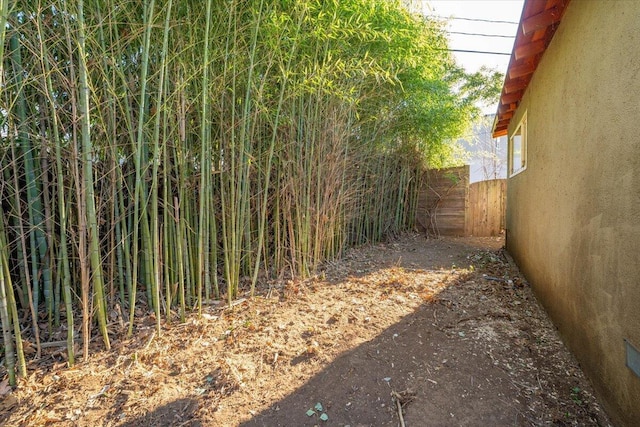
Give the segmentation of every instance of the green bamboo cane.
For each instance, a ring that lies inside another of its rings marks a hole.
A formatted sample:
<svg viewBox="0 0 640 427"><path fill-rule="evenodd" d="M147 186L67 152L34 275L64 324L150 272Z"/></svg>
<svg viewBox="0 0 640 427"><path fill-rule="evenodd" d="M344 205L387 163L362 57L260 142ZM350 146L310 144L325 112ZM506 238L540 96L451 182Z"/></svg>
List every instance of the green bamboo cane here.
<svg viewBox="0 0 640 427"><path fill-rule="evenodd" d="M171 17L172 7L172 0L168 0L167 9L165 18L162 49L160 53L160 74L158 86L157 105L153 136L152 141L153 159L151 193L151 203L152 241L155 262L153 263L154 271L154 279L152 283L153 289L153 304L156 320L156 330L159 336L161 331L160 314L160 289L161 281L160 250L160 230L158 214L159 207L158 202L158 173L161 157L160 153L161 149L159 144L161 121L163 106L165 86L165 79L167 72L166 57L168 48L169 26ZM161 150L167 150L164 142ZM171 309L168 305L166 308L167 312Z"/></svg>
<svg viewBox="0 0 640 427"><path fill-rule="evenodd" d="M163 237L162 241L163 259L163 271L165 287L165 319L168 324L171 320L171 308L173 303L173 299L177 292L173 284L177 282L174 278L173 270L176 263L174 254L170 248L175 248L175 223L170 218L170 209L173 205L168 205L171 201L168 196L168 186L167 182L168 176L167 166L168 162L167 150L164 150L164 156L165 158L163 162L165 166L163 170L163 201L164 205L163 214L162 233Z"/></svg>
<svg viewBox="0 0 640 427"><path fill-rule="evenodd" d="M27 234L24 229L23 220L22 202L18 191L19 187L19 174L17 170L17 157L15 144L11 143L11 152L12 162L14 169L13 178L14 182L15 210L16 214L14 218L18 235L18 245L19 257L23 262L19 263L27 292L28 305L32 319L32 328L35 340L36 348L36 357L40 357L41 353L40 337L37 312L34 302L32 288L28 285L31 281L31 275L26 260L28 260L26 237Z"/></svg>
<svg viewBox="0 0 640 427"><path fill-rule="evenodd" d="M73 310L71 292L71 273L69 267L70 263L68 254L67 241L67 206L65 200L65 192L61 148L62 144L59 137L59 130L58 119L56 111L56 103L53 97L54 91L51 76L51 70L48 53L45 43L41 42L41 52L40 57L46 82L48 102L50 109L50 115L53 128L52 132L54 140L55 153L57 177L57 189L60 229L60 260L62 267L63 296L64 298L67 323L67 347L68 363L70 367L74 365L75 361L74 350L74 331ZM38 26L41 41L43 38L40 25Z"/></svg>
<svg viewBox="0 0 640 427"><path fill-rule="evenodd" d="M134 198L133 202L134 208L133 231L132 270L132 275L131 292L129 298L129 321L128 336L132 336L135 314L136 296L139 267L138 263L139 251L139 238L140 228L143 228L143 234L148 227L148 223L146 219L146 202L142 196L143 192L143 180L144 174L142 168L142 156L144 149L144 118L146 107L146 94L148 66L149 62L150 40L153 18L155 1L151 0L144 3L144 22L145 26L144 39L142 51L142 60L140 80L140 90L138 116L138 125L136 143L134 156L135 162L135 179ZM147 269L150 267L147 263Z"/></svg>
<svg viewBox="0 0 640 427"><path fill-rule="evenodd" d="M44 232L44 217L42 203L40 196L39 182L36 175L36 167L33 155L34 148L29 137L27 115L26 99L24 92L22 57L17 33L15 31L10 38L11 60L17 93L17 97L15 106L18 123L17 128L17 140L21 150L25 172L28 208L30 227L30 242L34 306L37 308L39 304L39 278L41 274L45 291L47 312L52 312L53 299L51 297L52 284L51 273L48 262L49 256L49 250Z"/></svg>
<svg viewBox="0 0 640 427"><path fill-rule="evenodd" d="M213 278L214 295L217 300L220 296L219 281L217 270L218 266L218 234L216 212L215 200L212 196L210 199L210 212L212 213L210 219L210 257L209 262L211 266L209 269Z"/></svg>
<svg viewBox="0 0 640 427"><path fill-rule="evenodd" d="M185 297L187 276L185 273L185 258L184 249L187 238L187 234L186 223L184 217L184 211L187 205L185 196L186 190L186 169L184 162L182 151L186 144L186 102L184 92L182 85L182 75L178 71L177 78L179 83L178 104L178 143L174 148L173 155L177 167L178 181L178 196L173 199L174 209L176 234L176 254L178 275L180 313L180 320L184 324L186 313L186 299ZM169 203L166 199L165 203Z"/></svg>
<svg viewBox="0 0 640 427"><path fill-rule="evenodd" d="M171 220L171 214L173 206L173 200L169 197L170 181L170 161L169 150L165 143L163 146L163 189L162 197L163 203L163 222L162 226L163 234L163 254L164 260L163 264L164 270L163 269L165 288L165 317L167 322L171 322L171 308L174 296L177 295L177 286L174 287L174 283L178 283L174 273L177 264L175 254L171 249L176 247L176 229L175 222ZM168 118L169 114L164 114L163 125L163 133L167 138Z"/></svg>
<svg viewBox="0 0 640 427"><path fill-rule="evenodd" d="M115 240L116 262L119 297L119 301L121 312L124 313L126 308L124 306L126 297L125 290L125 284L127 280L125 273L125 263L129 264L125 260L124 247L125 238L122 226L125 216L120 207L120 194L123 193L122 186L118 184L122 181L121 180L117 173L115 182L113 185L121 190L113 192L114 199L113 202L113 212ZM118 164L113 167L119 169Z"/></svg>
<svg viewBox="0 0 640 427"><path fill-rule="evenodd" d="M184 323L186 319L186 310L185 285L186 281L185 268L185 257L183 251L185 237L184 222L180 213L180 209L178 200L174 199L176 226L176 230L177 234L176 239L176 258L177 260L179 292L180 318L181 323Z"/></svg>
<svg viewBox="0 0 640 427"><path fill-rule="evenodd" d="M194 222L194 217L197 218L194 212L198 209L198 205L194 202L188 202L189 198L182 198L185 207L184 212L184 227L183 231L184 241L184 255L185 259L184 264L186 281L185 283L187 290L186 297L186 303L189 307L196 308L197 304L197 284L198 268L197 252L197 240L194 245L194 231L196 227L193 226Z"/></svg>
<svg viewBox="0 0 640 427"><path fill-rule="evenodd" d="M109 151L109 172L110 196L109 201L111 205L109 211L110 218L106 219L109 226L107 251L109 256L107 281L110 285L109 297L109 306L113 308L115 297L115 285L118 284L119 300L121 305L124 299L124 278L122 260L121 234L119 216L118 197L117 192L122 191L118 184L120 169L118 163L117 142L117 115L115 94L116 80L115 73L111 72L111 80L109 74L110 68L109 63L112 56L107 49L107 44L104 26L108 24L108 31L112 28L111 19L104 21L101 8L95 8L98 23L98 41L102 67L99 71L102 82L101 89L105 102L101 104L107 111L98 118L104 122L104 133L110 137ZM106 2L107 10L112 10L111 5Z"/></svg>
<svg viewBox="0 0 640 427"><path fill-rule="evenodd" d="M131 305L132 285L133 276L132 269L132 264L130 261L130 253L131 243L128 223L127 219L131 217L127 213L124 199L125 197L125 192L121 190L124 188L124 180L122 173L118 172L118 185L121 191L118 191L118 212L119 226L116 230L116 232L120 231L119 246L121 250L123 258L120 265L124 264L124 274L129 302ZM122 308L122 312L125 313L125 303L124 288L121 292L122 296L121 302Z"/></svg>
<svg viewBox="0 0 640 427"><path fill-rule="evenodd" d="M90 272L87 263L87 236L85 192L83 190L80 175L80 156L77 138L79 131L78 109L75 61L69 59L68 64L69 82L69 93L72 121L70 125L71 131L71 155L69 159L70 171L73 178L76 202L75 204L77 228L76 237L77 256L79 268L78 274L80 278L81 299L80 304L82 320L83 358L87 358L89 354L89 347L91 331L91 311L89 298L90 288ZM62 15L66 46L69 58L74 58L74 43L70 14L66 13ZM66 0L62 0L62 10L69 11Z"/></svg>
<svg viewBox="0 0 640 427"><path fill-rule="evenodd" d="M293 38L293 45L290 49L286 64L284 68L280 90L277 103L271 137L269 145L266 167L266 172L265 181L263 187L263 194L260 212L260 223L258 227L258 235L257 254L255 260L254 270L251 282L250 294L253 298L255 292L265 237L266 229L266 222L268 211L268 199L273 162L278 134L278 130L285 98L285 94L288 87L288 83L289 73L293 59L296 53L297 43L302 21L305 17L304 12L301 12Z"/></svg>
<svg viewBox="0 0 640 427"><path fill-rule="evenodd" d="M212 0L207 0L205 16L205 30L203 51L201 107L200 126L201 126L200 139L201 148L200 159L199 218L198 260L197 293L197 302L198 314L202 315L202 306L203 290L207 285L209 279L208 273L209 229L210 208L209 199L211 192L210 184L211 180L211 138L208 110L209 100L208 90L209 86L209 60L210 48L211 12Z"/></svg>
<svg viewBox="0 0 640 427"><path fill-rule="evenodd" d="M16 385L15 360L13 338L11 334L11 320L9 314L6 292L4 261L5 256L4 252L1 252L0 269L0 318L2 325L5 359L5 364L9 379L9 383L12 387Z"/></svg>
<svg viewBox="0 0 640 427"><path fill-rule="evenodd" d="M93 162L92 158L93 150L90 133L90 106L89 99L90 91L87 73L85 38L84 7L84 0L78 0L78 46L80 86L79 91L79 105L83 160L83 171L86 196L86 211L89 235L89 252L96 306L99 329L102 335L106 350L110 349L110 343L108 335L102 265L99 243L99 238L95 203L93 169Z"/></svg>
<svg viewBox="0 0 640 427"><path fill-rule="evenodd" d="M47 254L43 261L46 262L49 273L49 281L45 280L44 287L45 305L47 309L47 323L50 334L54 326L59 326L59 292L56 292L56 288L59 281L55 279L56 285L54 288L54 281L55 261L57 257L56 249L53 238L53 228L52 201L49 192L50 187L49 168L49 164L46 153L49 151L45 128L45 109L39 110L40 118L41 142L40 169L41 193L44 212L43 223L47 249ZM40 104L44 100L39 96Z"/></svg>
<svg viewBox="0 0 640 427"><path fill-rule="evenodd" d="M23 377L27 376L26 362L23 348L23 344L20 326L20 321L17 308L16 301L14 296L12 282L11 283L9 268L7 259L3 259L4 269L4 283L6 287L6 294L7 304L14 329L13 335L14 334L16 345L16 353L18 361L18 367L20 375ZM4 243L6 244L6 239Z"/></svg>
<svg viewBox="0 0 640 427"><path fill-rule="evenodd" d="M130 193L130 178L125 177L122 170L122 166L117 165L117 188L121 191L117 191L118 198L117 203L118 209L119 227L116 227L116 234L120 230L120 236L118 240L118 254L122 253L122 259L119 263L119 270L124 264L124 274L128 299L125 301L124 286L121 282L121 297L122 313L126 312L125 304L126 302L135 304L135 293L132 289L133 277L133 261L130 255L132 250L132 242L131 231L133 227L132 223L134 214L130 212L125 203L125 184L128 192ZM133 110L127 90L128 86L127 81L127 73L122 68L114 68L114 74L120 78L120 88L114 78L113 89L116 93L120 92L124 93L121 109L125 112L118 117L123 120L126 127L130 147L135 147L136 143L136 136L133 124ZM124 51L121 41L120 33L117 28L112 31L113 37L113 49L116 55ZM118 8L110 2L106 4L109 10L114 10ZM137 208L137 203L134 198L133 207L135 211Z"/></svg>
<svg viewBox="0 0 640 427"><path fill-rule="evenodd" d="M232 291L237 282L232 272L236 257L234 232L235 228L236 212L232 211L235 205L234 174L236 162L235 151L232 144L235 139L235 131L236 125L235 121L236 87L235 74L232 74L231 85L230 119L229 136L222 134L223 145L220 149L224 151L225 157L229 157L228 162L229 166L219 173L220 185L220 197L221 201L223 257L224 272L227 285L228 301L232 300ZM223 80L226 84L231 66L229 59L233 58L231 50L236 32L234 25L235 0L228 7L228 14L223 67ZM226 93L223 91L221 99L221 114L225 115L226 99Z"/></svg>
<svg viewBox="0 0 640 427"><path fill-rule="evenodd" d="M19 272L19 283L21 284L19 294L21 307L33 306L33 298L30 296L26 297L26 295L32 295L29 268L27 264L28 256L26 248L27 247L25 234L22 230L23 214L22 216L21 200L18 181L17 167L15 151L15 145L9 137L9 143L12 149L7 152L6 156L8 164L3 167L3 175L6 183L11 182L13 176L14 184L11 190L14 200L12 204L11 198L6 199L11 208L6 212L14 212L11 216L14 229L18 230L17 233L19 237L15 240L16 244L16 252L19 254L17 258L17 268ZM0 73L0 84L2 84L2 77L3 73Z"/></svg>
<svg viewBox="0 0 640 427"><path fill-rule="evenodd" d="M9 382L11 386L16 386L15 371L15 357L17 354L19 374L25 378L27 374L26 367L26 363L23 348L19 318L11 280L7 255L6 251L0 251L0 318L2 325L5 350L6 365L9 375ZM8 248L4 224L4 220L0 218L0 247L4 248ZM14 328L13 337L10 330L12 324ZM15 338L15 356L14 354L13 339Z"/></svg>
<svg viewBox="0 0 640 427"><path fill-rule="evenodd" d="M0 79L4 80L4 59L5 61L4 53L6 32L7 22L9 15L9 4L10 0L0 0Z"/></svg>

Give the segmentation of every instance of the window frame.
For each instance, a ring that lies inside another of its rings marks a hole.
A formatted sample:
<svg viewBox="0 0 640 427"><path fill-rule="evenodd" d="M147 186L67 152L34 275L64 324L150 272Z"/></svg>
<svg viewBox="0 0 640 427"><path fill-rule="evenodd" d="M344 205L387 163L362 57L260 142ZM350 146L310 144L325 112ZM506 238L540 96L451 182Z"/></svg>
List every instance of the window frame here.
<svg viewBox="0 0 640 427"><path fill-rule="evenodd" d="M525 111L514 131L509 137L508 144L508 176L510 178L519 174L526 170L528 165L527 152L527 112ZM520 166L516 168L514 164L514 153L514 147L515 143L514 139L516 136L520 136Z"/></svg>

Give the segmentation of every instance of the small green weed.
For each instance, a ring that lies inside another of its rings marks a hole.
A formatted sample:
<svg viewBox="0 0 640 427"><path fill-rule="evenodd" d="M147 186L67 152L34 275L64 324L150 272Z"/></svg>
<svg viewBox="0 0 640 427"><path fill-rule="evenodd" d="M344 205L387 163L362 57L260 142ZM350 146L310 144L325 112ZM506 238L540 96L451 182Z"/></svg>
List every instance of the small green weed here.
<svg viewBox="0 0 640 427"><path fill-rule="evenodd" d="M581 405L582 405L583 402L580 396L580 394L582 390L578 387L573 387L571 390L571 398L576 404Z"/></svg>

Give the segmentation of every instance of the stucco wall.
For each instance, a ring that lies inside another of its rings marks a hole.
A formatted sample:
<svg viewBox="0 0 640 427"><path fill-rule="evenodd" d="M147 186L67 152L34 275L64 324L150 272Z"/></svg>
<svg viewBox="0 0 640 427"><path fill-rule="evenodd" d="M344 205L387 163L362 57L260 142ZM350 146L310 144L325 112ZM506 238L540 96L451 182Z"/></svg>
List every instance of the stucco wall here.
<svg viewBox="0 0 640 427"><path fill-rule="evenodd" d="M569 4L562 22L540 64L510 126L510 135L526 110L528 123L528 169L508 180L507 246L593 383L616 425L640 426L640 380L625 364L625 338L640 350L640 1L574 1Z"/></svg>

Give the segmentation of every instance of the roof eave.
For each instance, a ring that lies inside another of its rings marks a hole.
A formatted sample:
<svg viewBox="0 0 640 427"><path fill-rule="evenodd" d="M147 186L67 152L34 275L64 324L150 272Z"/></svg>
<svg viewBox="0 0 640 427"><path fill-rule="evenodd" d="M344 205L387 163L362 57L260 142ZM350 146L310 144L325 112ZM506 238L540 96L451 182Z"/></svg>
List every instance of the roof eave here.
<svg viewBox="0 0 640 427"><path fill-rule="evenodd" d="M494 122L492 133L493 137L499 137L507 134L509 124L532 78L543 55L550 43L560 22L570 0L525 0L508 68L506 74Z"/></svg>

